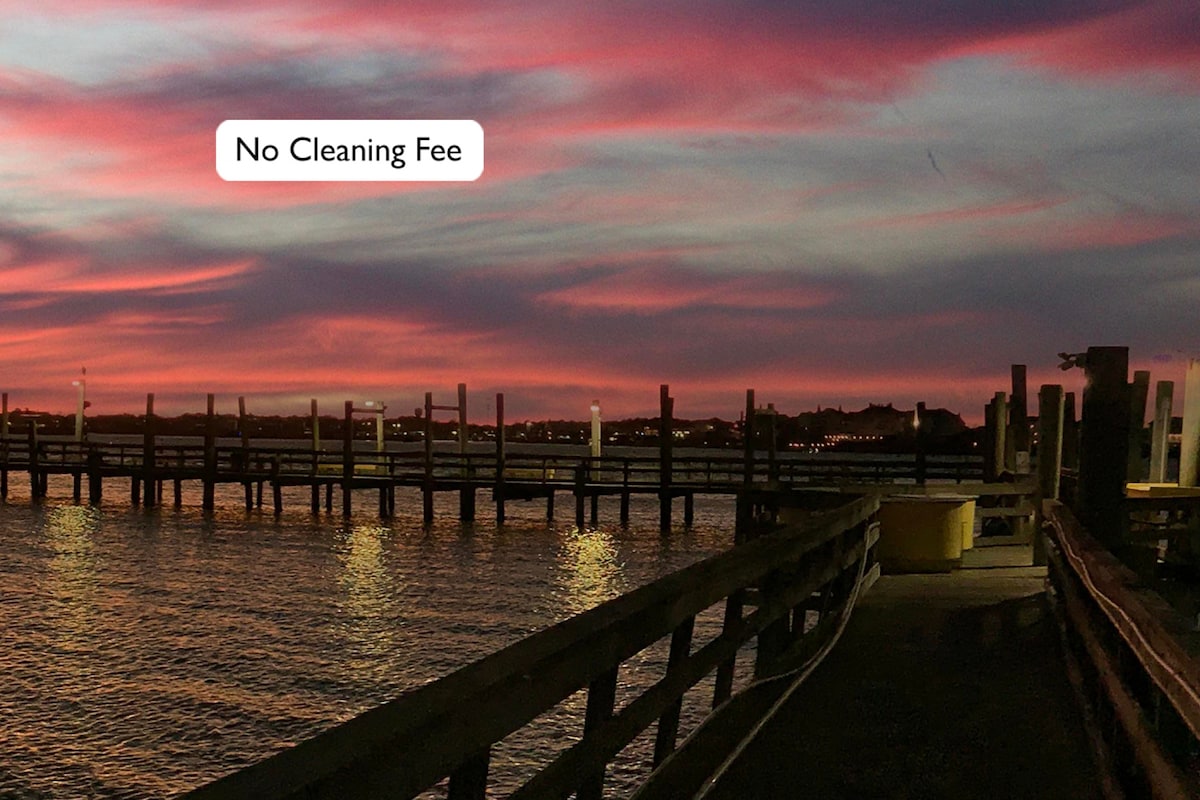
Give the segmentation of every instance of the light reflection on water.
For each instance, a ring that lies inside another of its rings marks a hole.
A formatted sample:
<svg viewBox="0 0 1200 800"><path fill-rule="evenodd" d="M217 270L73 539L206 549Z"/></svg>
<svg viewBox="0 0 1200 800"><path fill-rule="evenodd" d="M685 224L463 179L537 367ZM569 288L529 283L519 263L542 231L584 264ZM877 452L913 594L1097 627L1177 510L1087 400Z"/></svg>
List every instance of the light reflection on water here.
<svg viewBox="0 0 1200 800"><path fill-rule="evenodd" d="M656 530L656 502L635 500L632 528L601 525L599 531L545 523L542 505L510 503L508 525L457 523L446 505L432 528L421 526L419 495L397 496L398 518L385 525L368 513L345 521L339 515L311 517L303 494L290 497L283 517L242 510L239 486L218 493L218 513L206 517L196 508L128 509L118 491L101 510L72 505L68 487L51 481L51 501L33 508L15 498L0 510L0 668L6 682L0 702L0 798L152 798L170 796L248 764L564 618L728 546L732 507L727 500L698 501L696 528L663 539ZM525 766L563 734L577 735L582 718L560 716L526 735L511 763ZM523 770L497 762L493 770L500 781ZM638 680L636 665L622 674L622 687ZM367 494L357 507L372 508Z"/></svg>
<svg viewBox="0 0 1200 800"><path fill-rule="evenodd" d="M601 530L572 528L563 534L558 553L558 559L561 570L555 595L562 603L565 611L570 614L580 613L624 592L626 584L618 557L618 550L612 534Z"/></svg>
<svg viewBox="0 0 1200 800"><path fill-rule="evenodd" d="M350 642L344 658L338 665L351 676L372 672L380 659L395 651L397 636L403 626L403 618L396 618L397 586L403 578L389 570L384 558L384 540L391 535L391 529L382 525L362 524L339 529L335 535L335 552L343 568L339 581L340 592L336 596L341 627Z"/></svg>
<svg viewBox="0 0 1200 800"><path fill-rule="evenodd" d="M66 648L87 648L95 619L95 598L98 577L92 538L99 526L100 511L82 506L59 506L47 510L42 519L41 530L45 543L53 554L48 563L49 572L53 577L48 584L55 602L57 622L53 629L58 635L59 646Z"/></svg>

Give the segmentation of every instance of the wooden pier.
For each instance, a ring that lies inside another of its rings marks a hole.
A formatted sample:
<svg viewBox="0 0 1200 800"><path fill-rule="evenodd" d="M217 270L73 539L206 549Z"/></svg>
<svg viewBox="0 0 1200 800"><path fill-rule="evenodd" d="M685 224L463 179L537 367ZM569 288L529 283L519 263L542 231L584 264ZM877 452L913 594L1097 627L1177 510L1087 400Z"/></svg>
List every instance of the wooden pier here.
<svg viewBox="0 0 1200 800"><path fill-rule="evenodd" d="M1057 386L1041 386L1036 438L1025 405L1024 368L1013 370L1013 397L999 392L988 407L987 491L1000 500L982 512L1014 522L1007 541L953 574L879 576L880 495L939 489L883 484L859 487L861 496L796 488L828 482L777 456L692 463L668 450L654 463L582 461L567 482L586 491L641 489L667 497L681 488L734 492L737 496L735 548L576 616L261 762L190 793L188 799L414 796L442 781L451 800L480 800L488 795L493 746L578 690L588 693L581 736L508 796L601 798L609 761L641 732L655 726L654 756L635 798L912 797L1200 797L1200 647L1192 620L1168 605L1115 552L1135 556L1150 544L1184 555L1200 511L1200 491L1166 496L1125 494L1125 479L1135 466L1128 453L1148 375L1127 384L1122 352L1114 347L1089 350L1082 427L1075 426L1074 399ZM667 637L671 648L661 680L622 704L614 702L620 671L633 656ZM682 742L677 742L681 696L712 673L712 714ZM754 637L754 680L736 692L731 681L740 648ZM715 639L693 642L696 614L723 606L723 625ZM560 465L521 465L544 473L528 486L558 486ZM444 472L487 468L462 462L442 465ZM791 507L802 508L800 522L782 523ZM922 457L906 467L933 469L935 461ZM502 478L512 461L497 460L492 468Z"/></svg>
<svg viewBox="0 0 1200 800"><path fill-rule="evenodd" d="M466 386L459 384L456 405L437 405L429 392L425 398L422 449L399 452L381 449L382 437L373 443L353 440L354 414L381 414L382 406L367 408L345 402L340 447L322 446L315 400L312 409L312 446L301 449L270 441L250 442L244 398L239 398L239 442L218 444L214 396L208 394L202 442L185 445L163 443L158 439L153 394L148 395L141 444L120 444L40 438L35 424L28 425L23 436L0 425L0 499L7 499L10 474L26 474L34 502L45 497L49 475L71 475L75 501L95 504L100 504L112 482L127 483L130 504L151 507L162 503L168 486L175 506L181 505L184 483L200 483L203 509L214 509L217 485L241 485L246 509L262 507L266 493L275 513L283 513L284 488L307 487L311 513L333 512L337 492L343 516L352 515L354 491L376 492L380 517L394 515L397 487L420 490L424 521L432 521L437 493L457 493L460 520L475 520L479 493L491 496L497 521L504 522L508 501L544 500L548 519L554 516L556 494L570 496L577 525L597 524L600 497L619 497L619 523L628 524L632 495L657 496L662 530L669 530L677 500L682 500L684 525L693 523L696 494L734 494L747 488L853 484L910 485L943 482L978 482L984 469L976 457L927 455L921 450L906 457L857 455L836 458L778 451L774 437L774 408L756 409L753 390L747 393L743 454L697 456L674 446L673 403L667 385L662 385L658 455L606 456L545 454L505 442L504 396L496 395L496 438L490 451L473 450L467 441ZM434 413L450 412L458 418L458 439L452 450L434 439Z"/></svg>
<svg viewBox="0 0 1200 800"><path fill-rule="evenodd" d="M514 454L499 440L495 453L440 452L427 437L423 453L359 453L347 437L340 452L240 447L162 448L149 436L141 449L39 442L33 429L25 445L5 439L2 467L27 472L35 498L55 471L88 477L89 486L120 476L155 499L165 481L203 480L207 505L218 482L270 485L279 511L281 486L305 485L332 510L332 489L341 487L345 514L354 488L378 489L381 513L392 513L395 486L420 487L429 519L433 491L459 491L461 516L474 515L474 493L491 489L501 520L506 499L573 495L580 525L589 497L656 494L666 530L674 498L700 492L735 495L734 548L559 623L277 754L184 795L187 800L414 797L440 784L451 800L481 800L494 792L489 776L495 746L582 690L581 734L509 793L509 797L601 799L612 759L651 727L654 749L636 799L809 796L1200 798L1200 593L1184 581L1189 614L1163 600L1155 554L1195 568L1200 491L1181 486L1164 496L1125 487L1142 472L1129 453L1141 432L1150 376L1129 378L1124 348L1096 348L1068 358L1089 372L1078 425L1073 396L1056 385L1040 387L1036 437L1028 414L1024 367L1012 369L1013 395L999 392L987 406L988 435L982 464L946 466L919 446L912 460L807 460L756 447L755 420L771 421L747 394L747 444L741 457L695 458L674 449L666 434L658 458L569 457ZM979 514L1009 523L1008 534L945 575L881 575L881 542L889 542L880 510L888 494L938 493L947 490L991 499ZM667 642L670 649L657 682L618 703L621 671L650 647ZM702 688L713 710L691 734L679 742L683 697ZM701 641L696 617L718 610L720 631ZM1185 415L1185 442L1200 451L1200 420ZM735 687L735 666L753 653L753 678ZM663 386L662 434L670 432L671 398ZM1166 458L1161 450L1150 458L1151 475Z"/></svg>

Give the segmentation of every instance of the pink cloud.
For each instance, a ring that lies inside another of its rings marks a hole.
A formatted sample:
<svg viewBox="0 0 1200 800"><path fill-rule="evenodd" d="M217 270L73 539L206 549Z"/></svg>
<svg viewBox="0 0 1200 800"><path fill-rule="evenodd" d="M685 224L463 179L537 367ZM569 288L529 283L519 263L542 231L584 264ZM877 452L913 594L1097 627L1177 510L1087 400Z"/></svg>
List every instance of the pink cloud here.
<svg viewBox="0 0 1200 800"><path fill-rule="evenodd" d="M1160 216L1129 213L1124 215L1094 216L1035 224L1027 223L1004 225L992 229L992 236L998 241L1030 246L1048 252L1129 247L1170 238L1186 233L1200 231L1194 221L1184 220L1174 216Z"/></svg>
<svg viewBox="0 0 1200 800"><path fill-rule="evenodd" d="M677 269L661 269L641 267L603 275L571 286L542 293L536 300L547 304L567 306L577 311L622 312L649 314L697 306L742 309L801 310L827 305L835 299L836 293L825 287L798 285L786 274L733 274Z"/></svg>

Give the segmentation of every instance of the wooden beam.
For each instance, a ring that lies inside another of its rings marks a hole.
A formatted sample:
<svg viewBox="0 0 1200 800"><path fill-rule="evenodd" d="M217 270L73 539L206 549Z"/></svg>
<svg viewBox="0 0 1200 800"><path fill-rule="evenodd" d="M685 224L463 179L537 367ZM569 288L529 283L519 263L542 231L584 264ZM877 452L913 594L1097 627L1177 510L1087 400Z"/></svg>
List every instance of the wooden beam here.
<svg viewBox="0 0 1200 800"><path fill-rule="evenodd" d="M1089 347L1085 357L1086 387L1084 391L1080 453L1078 508L1081 520L1102 542L1111 547L1119 543L1124 526L1121 511L1127 467L1130 423L1129 416L1128 347Z"/></svg>
<svg viewBox="0 0 1200 800"><path fill-rule="evenodd" d="M352 400L345 400L344 407L342 477L342 513L344 518L349 518L352 514L352 492L354 473L353 430L353 404Z"/></svg>
<svg viewBox="0 0 1200 800"><path fill-rule="evenodd" d="M1145 417L1150 378L1150 371L1139 370L1134 372L1134 378L1130 386L1130 417L1126 480L1130 482L1139 482L1145 478L1146 470L1142 457L1142 453L1145 443Z"/></svg>
<svg viewBox="0 0 1200 800"><path fill-rule="evenodd" d="M1009 407L1009 425L1006 449L1006 463L1011 471L1018 474L1027 474L1031 471L1030 456L1030 434L1027 407L1026 366L1013 364L1011 369L1012 392Z"/></svg>
<svg viewBox="0 0 1200 800"><path fill-rule="evenodd" d="M496 519L497 523L504 523L506 514L504 489L505 453L506 446L505 435L505 418L504 393L496 393L496 412L496 463L495 486Z"/></svg>
<svg viewBox="0 0 1200 800"><path fill-rule="evenodd" d="M1153 483L1162 483L1167 481L1167 472L1170 430L1171 426L1174 383L1170 381L1158 381L1156 386L1154 418L1151 430L1151 455L1149 481Z"/></svg>
<svg viewBox="0 0 1200 800"><path fill-rule="evenodd" d="M1033 533L1033 565L1045 566L1047 562L1045 535L1042 526L1041 510L1045 501L1058 499L1059 495L1062 460L1064 398L1063 387L1059 385L1042 385L1039 392L1038 425L1038 502L1036 506L1039 512Z"/></svg>
<svg viewBox="0 0 1200 800"><path fill-rule="evenodd" d="M1183 423L1180 454L1180 472L1179 485L1184 486L1197 486L1200 475L1200 359L1190 359L1186 370L1183 403Z"/></svg>
<svg viewBox="0 0 1200 800"><path fill-rule="evenodd" d="M143 496L146 507L152 507L157 500L153 484L155 477L155 447L156 425L154 411L154 393L148 393L146 400L146 411L143 428L142 478L144 487Z"/></svg>

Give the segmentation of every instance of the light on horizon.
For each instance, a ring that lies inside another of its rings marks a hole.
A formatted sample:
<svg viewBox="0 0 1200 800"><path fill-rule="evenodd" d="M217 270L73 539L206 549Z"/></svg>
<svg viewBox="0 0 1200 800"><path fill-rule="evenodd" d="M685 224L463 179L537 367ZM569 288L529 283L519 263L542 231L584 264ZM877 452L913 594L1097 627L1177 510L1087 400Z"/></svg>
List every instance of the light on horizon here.
<svg viewBox="0 0 1200 800"><path fill-rule="evenodd" d="M84 411L88 404L86 400L86 367L81 367L81 377L71 382L77 389L77 405L75 419L75 442L83 442L84 418Z"/></svg>

